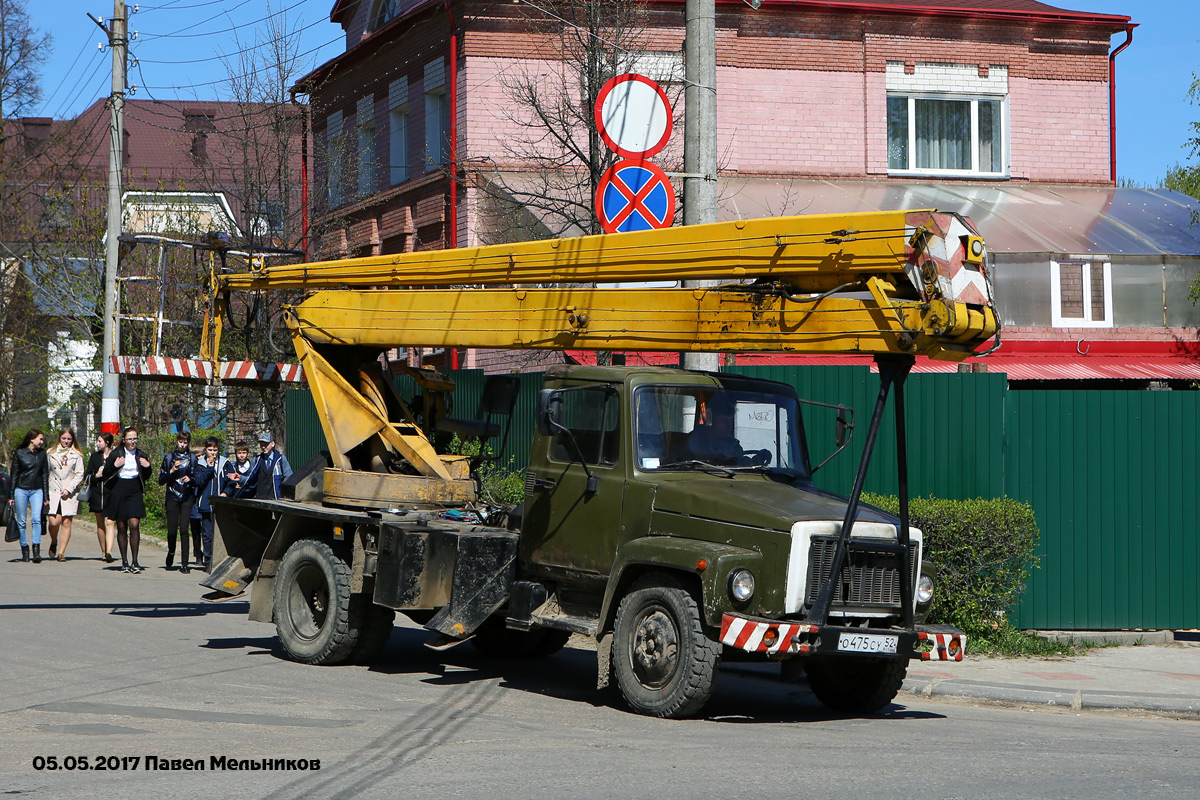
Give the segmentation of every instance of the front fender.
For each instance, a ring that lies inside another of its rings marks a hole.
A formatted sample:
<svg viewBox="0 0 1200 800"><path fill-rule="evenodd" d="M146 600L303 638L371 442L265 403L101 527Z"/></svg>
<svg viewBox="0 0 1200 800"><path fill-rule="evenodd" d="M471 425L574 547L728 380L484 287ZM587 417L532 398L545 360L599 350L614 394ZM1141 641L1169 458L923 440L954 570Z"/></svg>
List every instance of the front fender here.
<svg viewBox="0 0 1200 800"><path fill-rule="evenodd" d="M728 576L733 569L740 567L750 569L758 578L762 576L762 554L758 551L705 541L665 536L647 536L624 543L618 549L601 607L601 633L611 629L615 608L631 584L640 576L652 572L667 572L689 575L700 591L700 603L706 622L713 627L719 626L725 612L745 613L756 604L757 594L745 603L734 603L727 590ZM701 561L706 562L703 570L698 566Z"/></svg>

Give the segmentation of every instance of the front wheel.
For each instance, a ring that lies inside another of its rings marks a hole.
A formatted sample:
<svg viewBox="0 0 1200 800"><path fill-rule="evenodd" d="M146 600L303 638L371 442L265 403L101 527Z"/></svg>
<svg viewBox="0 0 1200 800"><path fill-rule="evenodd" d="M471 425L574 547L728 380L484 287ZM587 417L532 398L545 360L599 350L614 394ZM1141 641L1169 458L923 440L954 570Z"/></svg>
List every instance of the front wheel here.
<svg viewBox="0 0 1200 800"><path fill-rule="evenodd" d="M618 606L613 635L613 668L618 686L630 706L639 713L666 718L681 718L696 714L706 703L714 690L720 658L720 644L706 635L695 599L677 578L664 575L651 575L638 580Z"/></svg>
<svg viewBox="0 0 1200 800"><path fill-rule="evenodd" d="M822 704L833 710L855 713L874 713L887 706L895 697L903 683L907 669L907 660L867 657L812 657L805 666L811 690Z"/></svg>
<svg viewBox="0 0 1200 800"><path fill-rule="evenodd" d="M291 545L280 562L274 582L273 602L275 622L279 639L288 656L298 662L315 665L333 665L343 663L352 655L358 642L362 614L366 612L361 603L353 603L350 588L351 568L324 542L313 539L301 539Z"/></svg>

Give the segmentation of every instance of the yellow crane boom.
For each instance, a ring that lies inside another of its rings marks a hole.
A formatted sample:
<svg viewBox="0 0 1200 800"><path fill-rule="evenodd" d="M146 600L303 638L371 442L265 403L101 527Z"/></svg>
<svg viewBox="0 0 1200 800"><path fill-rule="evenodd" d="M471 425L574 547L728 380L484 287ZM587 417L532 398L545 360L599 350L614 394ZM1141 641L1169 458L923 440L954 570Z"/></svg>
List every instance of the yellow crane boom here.
<svg viewBox="0 0 1200 800"><path fill-rule="evenodd" d="M918 210L746 220L652 231L264 267L248 273L218 276L214 312L207 321L204 357L216 360L222 312L230 292L242 290L305 290L309 295L285 312L296 349L314 394L336 468L351 468L350 451L367 441L403 457L425 475L450 481L454 469L438 456L371 363L378 352L398 346L815 353L924 355L937 359L962 360L995 335L998 329L982 239L969 220L955 214ZM714 280L722 283L705 289L620 287L641 281Z"/></svg>

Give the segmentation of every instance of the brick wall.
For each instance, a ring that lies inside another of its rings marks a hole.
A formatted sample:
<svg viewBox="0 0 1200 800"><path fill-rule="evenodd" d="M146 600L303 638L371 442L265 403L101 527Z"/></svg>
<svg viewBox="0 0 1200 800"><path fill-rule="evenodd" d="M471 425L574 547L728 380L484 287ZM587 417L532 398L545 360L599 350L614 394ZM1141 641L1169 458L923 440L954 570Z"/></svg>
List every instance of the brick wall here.
<svg viewBox="0 0 1200 800"><path fill-rule="evenodd" d="M1039 80L1019 78L1010 80L1010 113L1012 176L1036 182L1061 182L1106 183L1110 180L1108 93L1108 83Z"/></svg>

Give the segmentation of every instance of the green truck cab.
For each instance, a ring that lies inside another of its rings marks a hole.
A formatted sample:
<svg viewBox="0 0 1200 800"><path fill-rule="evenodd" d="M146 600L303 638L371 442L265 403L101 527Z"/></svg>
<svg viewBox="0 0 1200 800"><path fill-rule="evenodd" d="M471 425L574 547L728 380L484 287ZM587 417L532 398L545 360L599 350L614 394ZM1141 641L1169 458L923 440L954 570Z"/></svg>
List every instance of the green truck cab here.
<svg viewBox="0 0 1200 800"><path fill-rule="evenodd" d="M729 374L698 373L655 367L573 367L549 370L538 399L538 420L525 477L525 503L499 519L459 521L421 508L337 509L321 501L315 480L298 470L294 500L234 501L217 504L217 566L203 584L228 595L253 585L251 618L275 623L285 650L296 660L320 664L369 658L383 646L397 610L439 634L438 647L468 640L493 655L547 655L578 633L596 642L599 687L614 681L631 707L640 713L673 718L696 714L712 695L722 659L778 662L785 679L806 678L819 700L836 710L874 712L894 699L911 659L961 660L966 640L958 630L924 627L936 576L922 566L922 532L912 527L904 536L898 518L856 503L862 480L849 500L814 487L800 401L791 386Z"/></svg>

